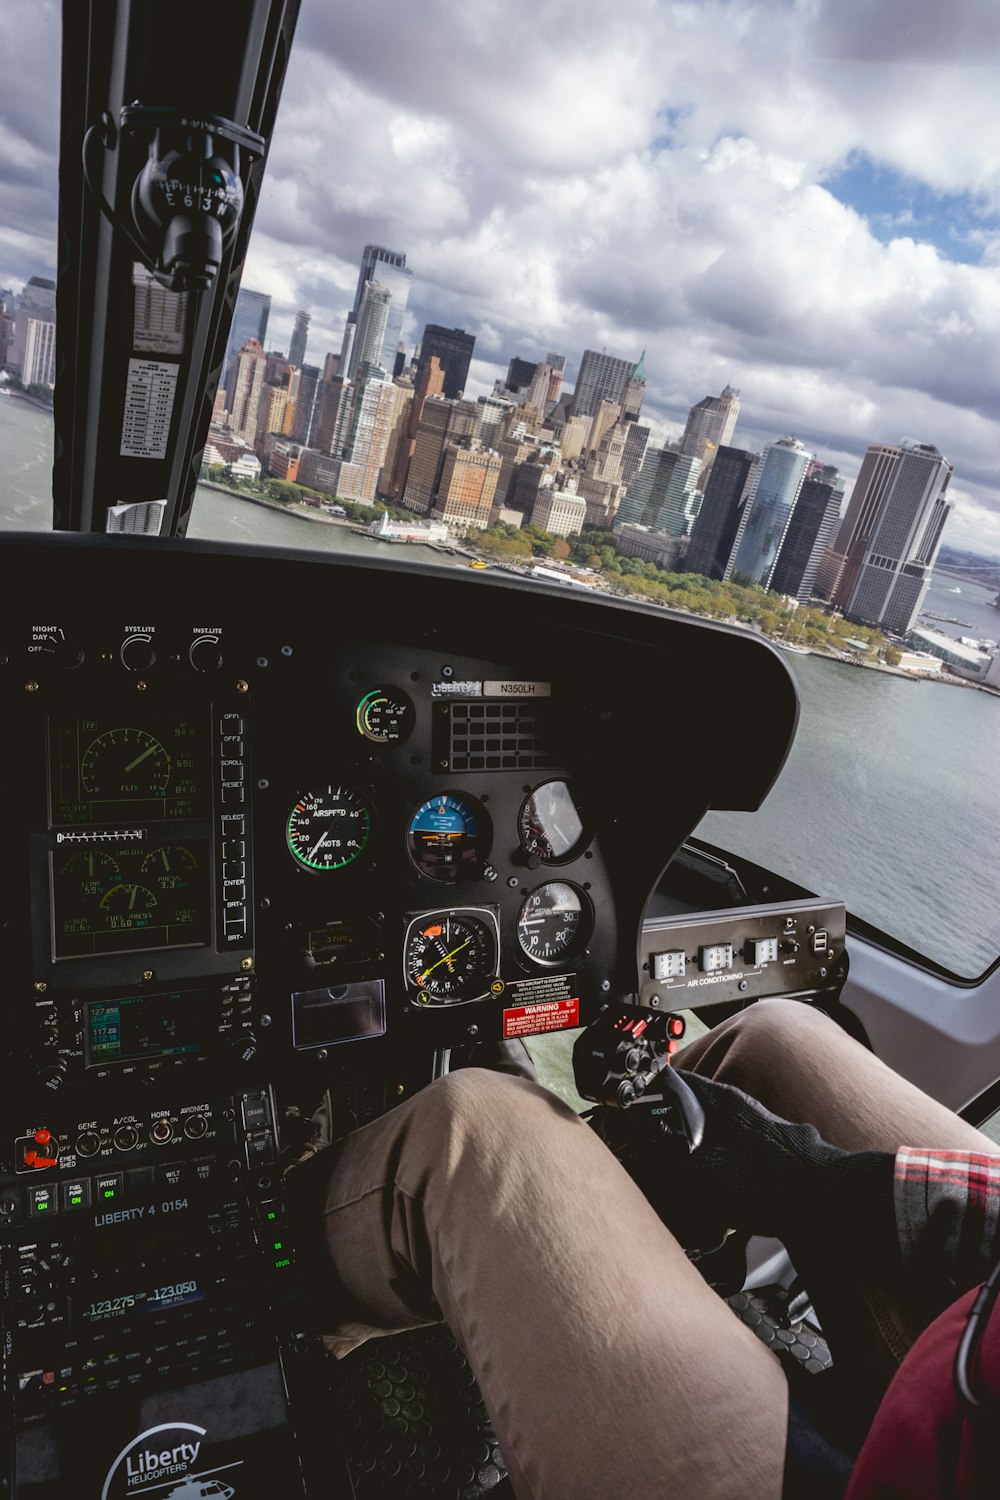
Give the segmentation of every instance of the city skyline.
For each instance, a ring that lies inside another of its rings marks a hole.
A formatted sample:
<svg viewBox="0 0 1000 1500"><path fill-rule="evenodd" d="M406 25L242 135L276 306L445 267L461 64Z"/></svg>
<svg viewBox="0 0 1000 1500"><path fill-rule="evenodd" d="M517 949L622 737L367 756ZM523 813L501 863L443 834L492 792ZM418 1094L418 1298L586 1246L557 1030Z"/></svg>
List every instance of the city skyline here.
<svg viewBox="0 0 1000 1500"><path fill-rule="evenodd" d="M648 345L645 414L663 436L678 438L692 399L731 383L743 391L739 442L758 449L789 430L853 482L869 442L909 435L937 445L957 464L950 540L1000 555L1000 489L995 478L1000 310L1000 163L985 154L980 123L996 106L982 58L1000 36L1000 16L965 0L943 16L930 4L915 0L904 33L857 3L762 10L743 3L689 8L643 0L625 16L584 3L474 18L443 0L417 18L377 1L349 21L303 10L243 283L271 291L273 343L287 348L297 310L309 308L311 361L340 346L365 243L399 246L414 276L404 333L409 353L425 322L464 327L477 338L468 394L487 394L512 355L539 361L548 349L567 350L567 389L585 348L626 356ZM9 27L9 86L0 105L0 286L54 272L59 6L42 1ZM555 124L546 132L529 125L541 104Z"/></svg>

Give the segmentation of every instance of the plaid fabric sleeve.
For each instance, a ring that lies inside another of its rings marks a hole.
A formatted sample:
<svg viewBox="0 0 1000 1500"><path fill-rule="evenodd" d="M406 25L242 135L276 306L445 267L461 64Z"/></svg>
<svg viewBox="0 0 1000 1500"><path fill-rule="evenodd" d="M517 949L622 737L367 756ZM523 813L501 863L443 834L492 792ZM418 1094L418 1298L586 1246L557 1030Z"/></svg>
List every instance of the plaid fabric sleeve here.
<svg viewBox="0 0 1000 1500"><path fill-rule="evenodd" d="M997 1237L1000 1218L1000 1156L982 1153L904 1148L897 1151L894 1178L894 1202L896 1222L904 1264L923 1275L942 1276L960 1292L976 1284L992 1264L1000 1247Z"/></svg>

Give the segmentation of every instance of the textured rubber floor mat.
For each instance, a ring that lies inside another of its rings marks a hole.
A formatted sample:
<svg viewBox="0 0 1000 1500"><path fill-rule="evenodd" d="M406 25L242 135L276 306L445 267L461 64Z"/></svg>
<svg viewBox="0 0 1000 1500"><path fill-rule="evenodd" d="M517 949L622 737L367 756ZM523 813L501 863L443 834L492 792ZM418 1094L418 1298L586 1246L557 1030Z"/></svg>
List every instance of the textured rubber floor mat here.
<svg viewBox="0 0 1000 1500"><path fill-rule="evenodd" d="M807 1324L788 1320L785 1294L781 1288L764 1288L757 1292L738 1292L726 1298L727 1303L740 1319L775 1353L793 1358L806 1370L813 1374L820 1374L832 1367L832 1357L827 1343L823 1336Z"/></svg>
<svg viewBox="0 0 1000 1500"><path fill-rule="evenodd" d="M334 1391L340 1410L348 1466L359 1500L479 1500L495 1491L507 1473L474 1376L450 1333L441 1326L372 1341L333 1366Z"/></svg>

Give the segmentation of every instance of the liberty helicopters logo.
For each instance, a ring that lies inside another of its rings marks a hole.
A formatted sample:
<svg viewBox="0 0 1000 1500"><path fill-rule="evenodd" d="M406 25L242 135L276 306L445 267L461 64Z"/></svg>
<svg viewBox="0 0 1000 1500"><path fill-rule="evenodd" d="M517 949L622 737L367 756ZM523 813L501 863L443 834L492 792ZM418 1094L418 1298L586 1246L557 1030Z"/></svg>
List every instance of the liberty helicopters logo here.
<svg viewBox="0 0 1000 1500"><path fill-rule="evenodd" d="M101 1494L101 1500L121 1500L127 1496L155 1494L157 1500L235 1500L237 1489L220 1473L242 1466L242 1460L219 1466L199 1469L198 1463L207 1429L185 1422L173 1422L150 1428L131 1441L116 1457L108 1473Z"/></svg>

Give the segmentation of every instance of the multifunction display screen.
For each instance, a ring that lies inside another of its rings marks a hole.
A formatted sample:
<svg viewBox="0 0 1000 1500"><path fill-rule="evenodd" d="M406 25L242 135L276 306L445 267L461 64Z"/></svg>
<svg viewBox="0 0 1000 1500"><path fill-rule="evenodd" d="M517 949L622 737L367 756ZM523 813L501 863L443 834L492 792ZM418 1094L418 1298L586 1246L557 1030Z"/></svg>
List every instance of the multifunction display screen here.
<svg viewBox="0 0 1000 1500"><path fill-rule="evenodd" d="M52 853L53 949L56 959L205 945L210 939L209 844L204 838L172 842L151 840L82 845L64 841Z"/></svg>
<svg viewBox="0 0 1000 1500"><path fill-rule="evenodd" d="M88 1066L99 1066L139 1059L145 1060L200 1052L206 1044L208 1011L203 991L174 991L169 993L135 996L87 1004L86 1057Z"/></svg>
<svg viewBox="0 0 1000 1500"><path fill-rule="evenodd" d="M210 814L212 770L207 723L202 715L189 717L151 715L126 719L84 718L51 721L49 737L50 769L50 821L53 827L119 823L133 824L200 819Z"/></svg>

